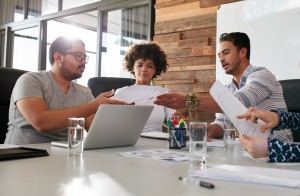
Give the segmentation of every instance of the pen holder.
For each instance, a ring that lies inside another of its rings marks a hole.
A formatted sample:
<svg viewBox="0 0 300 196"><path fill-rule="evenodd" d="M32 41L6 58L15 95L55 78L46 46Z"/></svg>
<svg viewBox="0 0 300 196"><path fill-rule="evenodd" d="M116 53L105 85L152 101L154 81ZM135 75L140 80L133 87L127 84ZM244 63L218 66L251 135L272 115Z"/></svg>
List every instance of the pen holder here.
<svg viewBox="0 0 300 196"><path fill-rule="evenodd" d="M180 149L184 147L186 147L186 128L170 128L168 129L169 133L168 141L169 143L169 148L172 149Z"/></svg>

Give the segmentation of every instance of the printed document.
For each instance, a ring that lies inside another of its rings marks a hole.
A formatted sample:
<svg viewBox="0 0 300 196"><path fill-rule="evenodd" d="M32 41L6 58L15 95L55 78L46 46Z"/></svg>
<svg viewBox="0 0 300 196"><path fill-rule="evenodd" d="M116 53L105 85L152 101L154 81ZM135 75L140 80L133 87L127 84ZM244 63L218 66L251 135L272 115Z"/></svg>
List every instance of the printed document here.
<svg viewBox="0 0 300 196"><path fill-rule="evenodd" d="M184 152L173 151L164 149L153 149L151 150L144 150L136 151L122 152L118 154L122 156L123 156L139 158L144 158L151 159L162 160L172 162L182 162L187 161L189 160L188 153Z"/></svg>
<svg viewBox="0 0 300 196"><path fill-rule="evenodd" d="M210 93L215 100L224 112L232 122L240 133L245 135L252 136L259 136L264 138L268 138L267 137L269 133L267 132L263 133L260 131L260 127L261 127L260 123L257 124L245 119L237 119L236 116L244 113L248 110L247 109L232 93L228 91L228 90L221 82L217 80L214 84L210 90Z"/></svg>
<svg viewBox="0 0 300 196"><path fill-rule="evenodd" d="M140 105L141 104L153 103L155 99L157 96L168 92L170 90L169 89L161 87L152 86L146 85L131 85L133 86L126 87L123 89L117 94L110 98L120 100L129 103L135 102L135 103Z"/></svg>
<svg viewBox="0 0 300 196"><path fill-rule="evenodd" d="M244 183L250 183L270 185L277 186L297 188L300 188L300 171L283 169L271 168L259 167L247 166L225 165L221 165L203 170L191 171L190 175L194 177L222 180L229 181Z"/></svg>

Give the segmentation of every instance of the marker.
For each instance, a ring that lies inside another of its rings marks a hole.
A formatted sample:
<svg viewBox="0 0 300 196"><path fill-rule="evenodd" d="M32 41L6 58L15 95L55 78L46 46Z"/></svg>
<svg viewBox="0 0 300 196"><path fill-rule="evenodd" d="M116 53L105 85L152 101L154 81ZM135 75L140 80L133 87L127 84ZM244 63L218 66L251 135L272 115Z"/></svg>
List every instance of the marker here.
<svg viewBox="0 0 300 196"><path fill-rule="evenodd" d="M184 120L182 119L180 119L179 123L179 127L181 130L184 126Z"/></svg>
<svg viewBox="0 0 300 196"><path fill-rule="evenodd" d="M208 182L202 181L200 179L200 181L193 178L186 177L188 178L182 177L180 175L179 180L180 180L184 182L193 184L201 186L206 188L213 189L215 186L212 184Z"/></svg>
<svg viewBox="0 0 300 196"><path fill-rule="evenodd" d="M173 127L173 126L170 120L168 120L167 123L170 129L174 128Z"/></svg>

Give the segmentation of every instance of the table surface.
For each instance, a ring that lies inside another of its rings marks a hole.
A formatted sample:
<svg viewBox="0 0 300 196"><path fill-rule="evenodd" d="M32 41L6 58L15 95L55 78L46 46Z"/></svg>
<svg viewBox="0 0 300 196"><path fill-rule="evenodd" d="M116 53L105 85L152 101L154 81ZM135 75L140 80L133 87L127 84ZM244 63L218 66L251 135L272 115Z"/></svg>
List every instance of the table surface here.
<svg viewBox="0 0 300 196"><path fill-rule="evenodd" d="M159 160L127 157L119 156L118 153L122 152L151 149L168 149L168 145L166 140L144 138L140 138L135 146L90 150L86 150L81 158L69 158L67 155L67 149L46 144L27 145L31 147L45 149L49 152L50 156L15 160L4 161L0 162L0 185L1 183L0 195L21 195L25 196L40 195L46 196L51 195L149 195L238 195L277 195L284 196L291 195L300 196L300 190L298 189L261 185L257 184L237 183L227 181L205 180L215 185L215 189L209 189L191 184L187 184L178 180L178 176L188 176L189 167L187 162L176 163ZM226 164L246 166L255 166L296 170L300 170L300 164L287 165L274 164L263 162L257 162L248 157L242 156L242 151L239 145L235 149L227 150L223 148L213 147L208 147L208 152L207 165L209 168L217 165Z"/></svg>

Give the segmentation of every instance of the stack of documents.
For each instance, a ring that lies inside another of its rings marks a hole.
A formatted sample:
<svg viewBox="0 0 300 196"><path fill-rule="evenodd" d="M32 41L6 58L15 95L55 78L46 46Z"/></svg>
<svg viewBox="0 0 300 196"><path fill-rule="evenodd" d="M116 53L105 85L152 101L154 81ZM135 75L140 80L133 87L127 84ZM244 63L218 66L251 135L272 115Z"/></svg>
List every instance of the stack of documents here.
<svg viewBox="0 0 300 196"><path fill-rule="evenodd" d="M192 171L190 176L196 177L212 179L231 181L235 182L250 183L278 186L296 188L300 188L300 171L280 169L269 168L259 167L244 166L224 165L219 166L215 167L204 170Z"/></svg>

